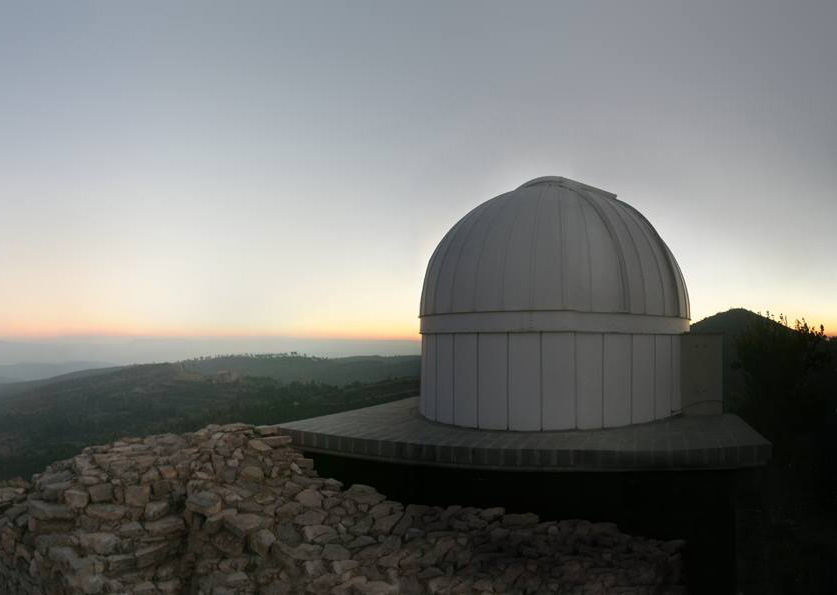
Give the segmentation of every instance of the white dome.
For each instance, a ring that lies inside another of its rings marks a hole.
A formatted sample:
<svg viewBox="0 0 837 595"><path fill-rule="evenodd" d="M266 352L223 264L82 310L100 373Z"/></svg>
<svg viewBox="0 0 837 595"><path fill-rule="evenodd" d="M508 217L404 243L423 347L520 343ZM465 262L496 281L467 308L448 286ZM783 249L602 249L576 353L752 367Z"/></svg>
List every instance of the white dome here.
<svg viewBox="0 0 837 595"><path fill-rule="evenodd" d="M675 259L653 227L636 209L617 199L614 194L560 177L543 177L529 181L518 188L483 203L462 218L441 241L430 260L425 278L420 310L423 331L463 330L473 324L475 330L515 330L520 321L499 313L528 313L526 324L538 330L584 330L587 326L640 325L639 319L619 317L583 317L578 314L628 314L668 318L655 324L681 332L688 329L689 305L686 287ZM484 312L489 315L473 318L435 316Z"/></svg>
<svg viewBox="0 0 837 595"><path fill-rule="evenodd" d="M482 204L463 217L444 237L428 264L421 301L422 365L420 411L428 419L466 427L531 431L612 427L662 419L680 412L680 334L688 331L689 303L685 283L675 259L653 227L640 213L608 192L560 177L538 178Z"/></svg>

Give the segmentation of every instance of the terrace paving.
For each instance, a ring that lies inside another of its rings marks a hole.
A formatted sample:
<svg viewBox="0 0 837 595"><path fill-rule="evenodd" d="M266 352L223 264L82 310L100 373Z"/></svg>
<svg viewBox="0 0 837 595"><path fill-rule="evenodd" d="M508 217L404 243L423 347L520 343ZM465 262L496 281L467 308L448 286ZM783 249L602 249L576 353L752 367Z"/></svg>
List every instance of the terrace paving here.
<svg viewBox="0 0 837 595"><path fill-rule="evenodd" d="M665 420L610 429L527 432L479 430L441 424L427 420L418 413L418 398L414 397L356 410L279 424L284 433L290 435L295 446L305 451L393 463L481 469L535 471L618 471L705 469L736 469L764 465L770 458L771 444L738 416L731 414L700 416L676 416Z"/></svg>

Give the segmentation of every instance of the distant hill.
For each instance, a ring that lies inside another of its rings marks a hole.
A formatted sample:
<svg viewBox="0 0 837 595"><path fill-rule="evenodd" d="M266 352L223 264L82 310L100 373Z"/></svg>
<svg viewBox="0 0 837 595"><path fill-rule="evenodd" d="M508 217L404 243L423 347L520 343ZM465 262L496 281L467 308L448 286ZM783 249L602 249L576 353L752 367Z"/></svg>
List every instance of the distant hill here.
<svg viewBox="0 0 837 595"><path fill-rule="evenodd" d="M273 378L282 382L306 382L313 381L340 386L357 382L374 382L389 378L416 377L420 376L420 356L360 356L336 358L322 358L292 354L281 354L236 355L194 359L182 362L185 369L198 372L204 375L213 375L223 372L233 372L243 376L257 376Z"/></svg>
<svg viewBox="0 0 837 595"><path fill-rule="evenodd" d="M729 399L731 395L740 393L744 388L744 377L743 372L733 366L737 359L736 341L738 336L762 316L745 309L737 308L713 315L691 325L690 332L700 334L723 334L723 380L725 401Z"/></svg>
<svg viewBox="0 0 837 595"><path fill-rule="evenodd" d="M207 375L187 363L142 365L76 372L46 380L0 385L0 479L31 474L51 461L71 456L87 445L106 443L127 435L191 431L211 423L244 422L265 424L320 415L375 404L418 394L418 375L401 378L390 377L402 370L411 370L394 362L374 362L375 358L359 358L356 362L342 361L332 369L324 362L294 374L291 360L303 366L308 358L295 357L283 362L286 381L266 376L220 374L221 362L206 367ZM343 386L324 385L319 378L343 378ZM366 384L353 384L358 378L375 378ZM318 378L317 369L328 373ZM228 365L238 358L225 358Z"/></svg>
<svg viewBox="0 0 837 595"><path fill-rule="evenodd" d="M702 333L722 333L726 335L736 335L741 333L751 324L755 321L764 318L758 314L742 308L735 308L708 317L691 325L691 332Z"/></svg>
<svg viewBox="0 0 837 595"><path fill-rule="evenodd" d="M115 367L86 369L37 380L23 381L17 381L6 383L0 383L0 401L6 396L26 393L36 388L73 379L79 379L94 376L112 373L123 368L123 366L117 366Z"/></svg>
<svg viewBox="0 0 837 595"><path fill-rule="evenodd" d="M23 382L48 378L79 371L100 368L112 367L113 364L95 361L69 361L57 363L25 362L0 365L0 383Z"/></svg>
<svg viewBox="0 0 837 595"><path fill-rule="evenodd" d="M750 325L759 320L768 321L777 326L781 326L779 323L745 309L737 308L713 315L691 325L690 331L694 333L723 334L723 354L724 394L726 399L735 394L740 394L744 387L744 375L742 371L734 367L737 357L736 340ZM834 353L833 363L837 365L837 339L831 339L825 346ZM833 374L834 370L829 369L824 373ZM791 333L796 332L792 329L786 330Z"/></svg>

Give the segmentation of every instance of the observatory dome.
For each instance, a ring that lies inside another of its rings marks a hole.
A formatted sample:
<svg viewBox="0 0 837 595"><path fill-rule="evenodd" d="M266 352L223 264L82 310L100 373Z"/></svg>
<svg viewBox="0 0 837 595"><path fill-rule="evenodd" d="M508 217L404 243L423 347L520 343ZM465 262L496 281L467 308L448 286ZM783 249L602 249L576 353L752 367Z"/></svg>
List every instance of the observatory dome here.
<svg viewBox="0 0 837 595"><path fill-rule="evenodd" d="M678 263L654 228L643 215L611 193L562 177L541 177L479 205L456 223L440 242L428 264L421 298L422 366L421 413L434 421L484 429L541 430L611 427L660 419L680 412L679 336L689 329L689 299Z"/></svg>

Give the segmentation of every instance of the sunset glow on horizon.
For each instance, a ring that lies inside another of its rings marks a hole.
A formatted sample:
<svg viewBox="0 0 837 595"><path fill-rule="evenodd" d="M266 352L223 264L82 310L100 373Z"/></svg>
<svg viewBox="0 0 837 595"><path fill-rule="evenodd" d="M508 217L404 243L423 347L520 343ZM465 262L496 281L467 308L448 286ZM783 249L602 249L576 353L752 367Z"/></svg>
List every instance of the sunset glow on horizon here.
<svg viewBox="0 0 837 595"><path fill-rule="evenodd" d="M5 79L0 115L0 341L94 338L265 337L418 341L418 303L427 262L441 237L471 208L534 177L559 174L613 192L648 217L684 271L694 322L735 306L802 319L837 336L837 241L832 229L837 216L837 119L833 116L837 76L823 73L822 56L837 55L834 6L804 12L785 5L755 12L750 5L585 4L538 7L538 18L512 5L459 3L429 7L378 5L368 13L353 6L269 5L246 11L221 2L175 5L53 3L48 10L26 5L0 7L0 65ZM586 43L590 30L597 30L597 44Z"/></svg>

